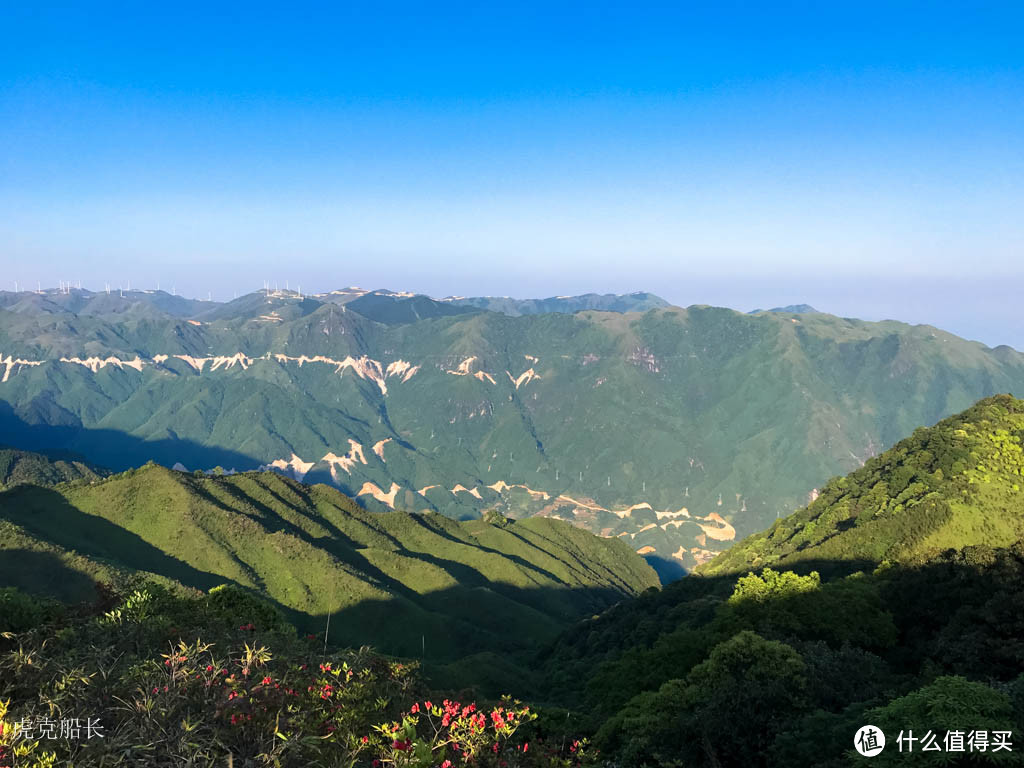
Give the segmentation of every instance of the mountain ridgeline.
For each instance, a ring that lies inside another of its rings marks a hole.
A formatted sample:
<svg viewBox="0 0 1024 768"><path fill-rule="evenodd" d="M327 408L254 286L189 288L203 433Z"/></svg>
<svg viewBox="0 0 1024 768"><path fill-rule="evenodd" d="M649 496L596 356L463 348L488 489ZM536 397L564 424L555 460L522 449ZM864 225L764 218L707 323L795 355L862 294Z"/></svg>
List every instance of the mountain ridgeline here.
<svg viewBox="0 0 1024 768"><path fill-rule="evenodd" d="M0 293L0 432L6 442L34 450L69 450L118 471L152 460L168 467L209 471L274 470L307 482L332 484L371 510L436 511L455 519L477 518L488 509L514 519L536 516L559 518L603 536L620 538L669 578L710 559L732 542L807 504L829 477L854 470L921 424L935 422L988 395L1024 389L1024 356L1008 348L991 349L930 327L843 319L797 307L752 314L705 306L673 307L649 294L552 298L533 302L497 299L432 298L401 293L344 289L313 297L282 290L249 294L227 303L191 301L157 291Z"/></svg>
<svg viewBox="0 0 1024 768"><path fill-rule="evenodd" d="M252 472L219 477L186 474L151 464L106 478L89 475L51 486L20 484L0 492L0 584L74 603L93 599L98 582L125 589L142 579L154 580L182 593L230 584L271 600L294 624L308 631L322 631L327 614L332 614L331 637L338 644L372 644L389 652L444 661L482 651L514 653L549 639L573 621L658 584L654 571L622 541L599 538L566 523L540 518L513 522L492 514L489 519L458 522L436 513L369 512L332 487L306 485L272 472Z"/></svg>

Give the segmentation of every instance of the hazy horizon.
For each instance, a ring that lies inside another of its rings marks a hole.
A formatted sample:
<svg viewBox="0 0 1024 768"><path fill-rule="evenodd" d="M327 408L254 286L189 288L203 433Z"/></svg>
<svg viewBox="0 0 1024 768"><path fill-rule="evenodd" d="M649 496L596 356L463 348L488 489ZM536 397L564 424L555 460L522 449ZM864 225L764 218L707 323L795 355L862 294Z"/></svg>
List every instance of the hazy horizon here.
<svg viewBox="0 0 1024 768"><path fill-rule="evenodd" d="M802 302L844 316L928 323L986 344L1024 347L1024 323L1017 308L1024 271L1024 70L1019 38L1024 9L1017 4L898 6L884 2L805 7L593 5L583 12L543 5L358 8L339 6L295 12L257 3L238 15L200 4L130 9L41 3L9 8L0 38L0 286L72 281L176 285L179 292L222 299L271 279L322 291L352 283L432 294L540 296L649 290L676 304L709 303L744 310Z"/></svg>
<svg viewBox="0 0 1024 768"><path fill-rule="evenodd" d="M975 310L947 313L945 323L930 318L933 307L930 297L937 290L936 281L909 281L888 287L898 293L898 301L877 290L878 281L870 278L821 281L809 286L806 293L787 285L784 276L757 280L709 279L698 280L687 289L676 289L666 286L659 291L644 286L588 288L584 279L572 282L578 288L562 291L540 290L522 293L447 290L443 280L428 281L433 288L425 289L419 285L363 282L355 280L300 282L284 279L266 279L271 289L301 291L306 295L325 294L342 288L355 287L365 290L405 291L438 299L454 296L480 296L536 299L587 294L625 294L643 292L654 294L676 306L708 305L729 308L742 312L805 304L827 314L870 321L893 320L914 325L930 325L994 348L1005 344L1024 352L1024 332L1019 325L1006 325L1004 333L986 331L994 315L1009 317L1018 286L1011 281L991 285L984 279L949 282L937 289L959 292L972 300ZM101 293L108 283L113 294L122 289L135 291L160 290L190 299L227 302L241 296L263 290L262 284L235 288L219 285L218 290L198 291L171 281L144 283L114 280L96 285L82 280L81 289ZM35 291L38 283L43 291L58 290L58 285L38 282L18 284L20 291ZM70 279L65 282L76 288L79 281ZM12 291L13 285L0 287L0 291Z"/></svg>

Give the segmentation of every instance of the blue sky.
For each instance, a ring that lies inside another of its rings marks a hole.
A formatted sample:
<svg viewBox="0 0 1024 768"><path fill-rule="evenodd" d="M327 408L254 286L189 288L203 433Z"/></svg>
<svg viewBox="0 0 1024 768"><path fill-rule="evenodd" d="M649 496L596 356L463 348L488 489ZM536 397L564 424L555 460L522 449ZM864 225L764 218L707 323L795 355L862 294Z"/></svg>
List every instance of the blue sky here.
<svg viewBox="0 0 1024 768"><path fill-rule="evenodd" d="M351 284L449 294L545 295L649 289L679 304L714 303L744 309L805 301L837 314L928 322L985 342L1024 348L1024 322L1017 307L1024 276L1024 7L1017 3L930 3L496 4L231 5L177 3L158 10L135 3L26 4L3 9L0 34L0 287L81 279L84 284L176 285L179 292L223 298L261 286L264 279L320 290Z"/></svg>

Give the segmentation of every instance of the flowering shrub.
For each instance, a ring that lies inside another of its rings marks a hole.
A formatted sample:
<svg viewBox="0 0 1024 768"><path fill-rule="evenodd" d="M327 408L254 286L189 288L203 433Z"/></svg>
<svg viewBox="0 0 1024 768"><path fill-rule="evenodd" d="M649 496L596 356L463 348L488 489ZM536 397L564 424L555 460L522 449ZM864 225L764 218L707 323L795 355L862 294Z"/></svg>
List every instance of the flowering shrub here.
<svg viewBox="0 0 1024 768"><path fill-rule="evenodd" d="M521 724L535 720L536 716L527 706L506 700L504 705L491 708L487 711L478 711L475 703L463 705L446 699L439 705L427 700L413 704L401 720L376 726L376 742L384 748L382 756L374 761L375 768L385 766L425 768L432 765L447 768L465 764L506 766L518 764L518 758L529 752L529 742L515 742L512 738Z"/></svg>
<svg viewBox="0 0 1024 768"><path fill-rule="evenodd" d="M492 768L562 767L586 765L581 742L549 750L531 729L537 717L528 706L507 699L492 707L429 696L418 675L418 665L387 658L366 648L323 654L323 646L313 635L299 639L276 622L263 626L258 611L250 620L224 610L225 593L206 603L143 590L134 592L110 610L15 635L0 636L0 768L119 765L224 765L229 754L236 766L337 766L345 768ZM104 735L94 739L14 737L13 723L57 713L100 719Z"/></svg>

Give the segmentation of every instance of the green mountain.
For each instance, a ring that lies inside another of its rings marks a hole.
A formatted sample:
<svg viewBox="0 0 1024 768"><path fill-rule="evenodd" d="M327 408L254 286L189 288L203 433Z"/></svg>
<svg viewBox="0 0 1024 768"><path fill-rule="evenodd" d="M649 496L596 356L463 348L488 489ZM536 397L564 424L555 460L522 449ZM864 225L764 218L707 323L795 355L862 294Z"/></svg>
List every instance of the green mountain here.
<svg viewBox="0 0 1024 768"><path fill-rule="evenodd" d="M586 294L578 296L560 296L543 299L516 299L508 297L446 297L443 301L457 306L472 307L514 316L553 313L573 313L588 310L619 312L643 312L657 308L668 307L669 303L654 294L643 292L637 292L629 294Z"/></svg>
<svg viewBox="0 0 1024 768"><path fill-rule="evenodd" d="M704 575L720 575L767 567L793 567L806 561L861 564L928 559L945 550L973 545L1007 547L1024 537L1024 400L999 395L982 401L966 411L928 428L923 428L848 476L829 481L811 505L773 524L767 531L754 534L697 570Z"/></svg>
<svg viewBox="0 0 1024 768"><path fill-rule="evenodd" d="M74 454L64 454L56 453L45 456L38 453L0 447L0 488L21 484L29 484L48 486L64 482L83 479L91 481L98 480L110 474L108 470L93 466Z"/></svg>
<svg viewBox="0 0 1024 768"><path fill-rule="evenodd" d="M816 314L819 312L813 306L806 304L798 304L796 305L789 305L781 307L777 307L765 310L759 309L752 310L749 314L755 314L761 312L800 314Z"/></svg>
<svg viewBox="0 0 1024 768"><path fill-rule="evenodd" d="M566 523L540 518L514 522L499 518L458 522L435 513L367 512L332 487L305 485L268 471L222 476L189 475L152 464L103 479L95 477L54 486L18 485L0 492L0 584L75 602L92 598L98 581L125 586L141 576L204 592L220 584L233 584L265 596L306 631L320 631L330 613L332 635L338 643L371 644L393 653L445 660L480 651L513 653L550 638L574 620L659 583L653 570L623 542L599 538Z"/></svg>
<svg viewBox="0 0 1024 768"><path fill-rule="evenodd" d="M621 538L671 578L807 503L829 477L854 470L922 423L934 423L983 397L1024 387L1024 355L1007 348L991 349L930 327L783 312L748 314L704 306L621 312L567 310L518 316L405 294L352 288L317 296L266 290L225 303L201 302L189 317L169 312L169 295L155 292L0 294L0 433L5 441L32 450L70 450L119 471L150 460L191 470L276 470L303 481L331 483L369 509L432 510L456 519L472 519L491 508L514 520L539 515L566 520L600 535ZM643 301L612 306L639 310ZM438 306L472 310L450 315Z"/></svg>
<svg viewBox="0 0 1024 768"><path fill-rule="evenodd" d="M592 734L610 764L656 766L791 766L932 765L941 757L956 765L1020 764L1015 741L1024 724L1024 513L1022 442L1024 438L1024 401L998 395L930 428L923 428L848 476L828 482L814 503L736 545L686 579L621 604L566 631L534 660L546 685L541 697L578 711L583 732ZM869 761L853 751L854 734L867 722L881 729L893 748L899 734L911 731L919 738L935 732L943 754L889 748ZM993 734L1013 744L1011 751L947 753L946 731Z"/></svg>

